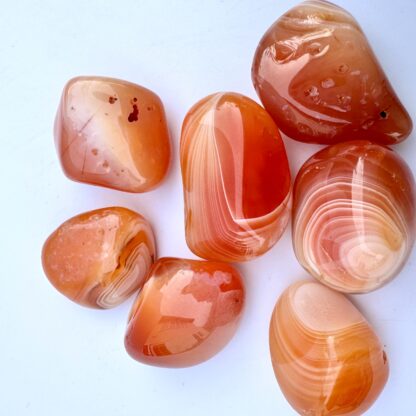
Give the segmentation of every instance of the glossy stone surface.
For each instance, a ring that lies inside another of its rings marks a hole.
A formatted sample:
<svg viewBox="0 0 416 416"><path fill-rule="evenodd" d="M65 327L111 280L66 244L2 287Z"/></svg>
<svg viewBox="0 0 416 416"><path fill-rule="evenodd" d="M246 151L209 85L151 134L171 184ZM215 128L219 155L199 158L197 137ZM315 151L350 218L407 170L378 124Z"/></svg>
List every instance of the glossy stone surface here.
<svg viewBox="0 0 416 416"><path fill-rule="evenodd" d="M386 354L379 339L365 319L352 303L343 295L316 282L305 280L291 285L280 297L273 312L270 324L270 352L276 378L284 395L293 408L301 415L357 415L362 415L375 401L383 389L388 378L389 368Z"/></svg>
<svg viewBox="0 0 416 416"><path fill-rule="evenodd" d="M261 255L272 247L280 237L287 225L290 213L290 175L285 148L276 126L271 118L262 107L247 97L234 93L217 93L201 100L190 109L183 123L180 152L185 204L186 238L189 248L197 255L205 259L238 262L248 260Z"/></svg>
<svg viewBox="0 0 416 416"><path fill-rule="evenodd" d="M236 269L226 264L173 258L161 258L154 265L144 286L131 310L125 340L126 351L135 359L146 364L167 367L185 367L200 363L210 358L220 351L229 341L235 332L242 313L244 302L244 289L242 280Z"/></svg>
<svg viewBox="0 0 416 416"><path fill-rule="evenodd" d="M295 181L294 190L292 236L294 249L299 261L307 271L322 282L335 289L346 292L367 292L382 286L398 274L409 256L415 237L415 185L412 173L400 156L386 147L363 141L355 141L330 146L313 155L301 168Z"/></svg>
<svg viewBox="0 0 416 416"><path fill-rule="evenodd" d="M258 94L263 104L283 132L293 139L310 143L332 144L353 139L369 139L380 144L392 144L402 141L410 134L412 127L411 119L395 93L373 52L362 30L356 20L345 10L326 1L313 0L301 3L283 15L270 27L261 40L255 54L252 70L252 78Z"/></svg>
<svg viewBox="0 0 416 416"><path fill-rule="evenodd" d="M143 284L147 273L154 260L155 252L155 243L153 233L147 221L139 214L125 208L117 207L110 207L87 212L76 216L63 223L56 231L52 233L43 246L42 261L45 273L52 284L57 290L70 299L81 305L94 308L110 308L116 306L125 300L140 288Z"/></svg>
<svg viewBox="0 0 416 416"><path fill-rule="evenodd" d="M155 188L164 177L168 168L170 156L169 136L162 102L156 94L145 88L129 82L104 77L79 77L70 80L64 89L55 122L55 142L62 167L66 175L73 180L134 193L145 192Z"/></svg>

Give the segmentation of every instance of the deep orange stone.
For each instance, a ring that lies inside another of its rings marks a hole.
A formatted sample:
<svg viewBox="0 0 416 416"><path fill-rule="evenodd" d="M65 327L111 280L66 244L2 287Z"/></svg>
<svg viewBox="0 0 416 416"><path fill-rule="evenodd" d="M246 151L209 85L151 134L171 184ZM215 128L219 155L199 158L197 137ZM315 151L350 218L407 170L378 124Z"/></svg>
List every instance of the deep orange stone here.
<svg viewBox="0 0 416 416"><path fill-rule="evenodd" d="M281 16L269 29L261 40L255 54L252 71L254 85L262 102L281 130L290 137L303 142L329 144L356 139L366 139L382 144L393 144L404 140L412 131L412 121L394 91L376 58L362 30L356 20L345 10L328 2L319 0L311 0L300 4Z"/></svg>
<svg viewBox="0 0 416 416"><path fill-rule="evenodd" d="M181 141L181 164L184 189L186 224L186 237L188 245L195 254L208 260L235 261L245 261L260 255L272 247L280 237L288 223L290 196L290 173L285 148L277 128L273 121L264 109L252 100L242 95L234 93L218 93L202 99L189 111L183 123Z"/></svg>
<svg viewBox="0 0 416 416"><path fill-rule="evenodd" d="M70 299L81 305L96 308L110 308L118 305L130 296L143 285L146 274L154 260L155 252L155 243L153 233L147 221L140 215L125 208L117 207L111 207L88 212L76 216L63 223L45 242L42 253L42 261L44 270L48 278L55 288Z"/></svg>
<svg viewBox="0 0 416 416"><path fill-rule="evenodd" d="M99 77L80 77L70 80L64 89L55 122L55 140L62 167L66 175L73 180L129 192L146 192L156 187L164 177L168 168L170 156L169 136L162 102L156 94L145 88L132 83L115 79Z"/></svg>
<svg viewBox="0 0 416 416"><path fill-rule="evenodd" d="M132 308L125 338L125 347L131 356L142 363L166 367L185 367L200 363L210 358L217 353L229 342L236 330L244 306L244 288L242 280L236 269L226 264L221 263L169 258L162 258L156 262L149 273L147 281Z"/></svg>

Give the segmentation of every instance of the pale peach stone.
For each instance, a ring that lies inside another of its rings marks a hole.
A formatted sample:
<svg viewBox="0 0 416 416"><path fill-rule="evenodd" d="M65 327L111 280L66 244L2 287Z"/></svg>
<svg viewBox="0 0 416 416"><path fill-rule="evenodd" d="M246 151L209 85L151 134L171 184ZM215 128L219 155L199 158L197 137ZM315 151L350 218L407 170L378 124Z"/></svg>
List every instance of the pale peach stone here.
<svg viewBox="0 0 416 416"><path fill-rule="evenodd" d="M389 372L387 357L382 344L371 327L359 311L345 296L326 287L317 282L306 280L293 284L282 294L277 303L270 322L270 352L275 375L282 391L288 401L300 415L316 415L325 416L333 415L360 416L374 403L386 384Z"/></svg>
<svg viewBox="0 0 416 416"><path fill-rule="evenodd" d="M156 94L145 88L129 82L104 77L79 77L70 80L64 89L55 122L55 141L62 167L66 175L73 180L136 193L149 191L157 186L164 177L168 168L170 156L169 136L162 102Z"/></svg>
<svg viewBox="0 0 416 416"><path fill-rule="evenodd" d="M410 253L415 239L415 212L416 208L415 185L412 172L400 156L386 147L364 141L353 141L330 146L318 152L305 162L295 180L293 206L292 237L295 253L299 261L308 272L325 284L340 291L353 293L366 292L379 288L395 277L405 264Z"/></svg>

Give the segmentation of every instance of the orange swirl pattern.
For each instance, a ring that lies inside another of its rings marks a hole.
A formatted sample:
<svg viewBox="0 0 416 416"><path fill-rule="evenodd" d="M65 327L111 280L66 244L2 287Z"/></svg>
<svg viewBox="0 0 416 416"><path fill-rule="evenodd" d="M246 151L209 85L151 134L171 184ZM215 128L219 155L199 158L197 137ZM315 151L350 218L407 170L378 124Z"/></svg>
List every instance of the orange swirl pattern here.
<svg viewBox="0 0 416 416"><path fill-rule="evenodd" d="M133 358L143 363L165 367L186 367L200 363L214 356L229 342L236 330L243 310L245 296L243 283L238 271L229 265L221 263L171 258L161 258L153 265L146 282L131 310L125 338L125 345L128 352Z"/></svg>
<svg viewBox="0 0 416 416"><path fill-rule="evenodd" d="M289 220L291 195L290 188L290 175L285 148L275 124L263 108L247 97L234 93L218 93L202 99L189 111L183 123L181 139L181 163L185 204L186 228L186 237L189 248L197 255L205 259L227 261L245 261L261 255L272 247L281 236Z"/></svg>
<svg viewBox="0 0 416 416"><path fill-rule="evenodd" d="M386 147L362 141L356 141L331 146L315 154L303 165L295 181L292 233L294 250L299 261L307 271L322 282L335 289L345 292L357 293L371 291L385 284L397 275L407 260L415 239L415 185L412 173L404 161L395 153Z"/></svg>
<svg viewBox="0 0 416 416"><path fill-rule="evenodd" d="M142 286L146 275L154 260L155 254L155 242L152 230L147 221L139 214L125 208L117 207L111 207L88 212L76 216L63 223L45 242L42 253L42 262L45 273L55 288L71 300L84 306L95 308L112 308L123 302Z"/></svg>
<svg viewBox="0 0 416 416"><path fill-rule="evenodd" d="M280 297L273 312L270 325L270 352L275 375L283 393L290 404L300 415L341 415L358 416L363 414L375 401L383 389L388 378L389 368L386 355L378 338L363 316L345 296L316 282L305 280L291 285Z"/></svg>

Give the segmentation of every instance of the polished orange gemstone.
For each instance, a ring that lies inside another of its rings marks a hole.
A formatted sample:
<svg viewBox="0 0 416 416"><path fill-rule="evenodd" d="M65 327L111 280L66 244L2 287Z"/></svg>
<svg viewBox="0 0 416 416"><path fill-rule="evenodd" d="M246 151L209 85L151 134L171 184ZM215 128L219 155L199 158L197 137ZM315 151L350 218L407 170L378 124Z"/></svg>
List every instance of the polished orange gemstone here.
<svg viewBox="0 0 416 416"><path fill-rule="evenodd" d="M330 146L313 155L302 167L297 175L294 187L293 218L292 228L293 244L297 258L307 271L322 282L335 289L346 292L368 292L385 284L397 275L405 263L411 251L415 238L416 227L415 216L416 209L415 192L415 185L412 172L400 156L386 147L364 141L353 141Z"/></svg>
<svg viewBox="0 0 416 416"><path fill-rule="evenodd" d="M155 252L155 243L153 233L147 221L140 215L128 209L119 207L111 207L88 212L76 216L63 223L45 242L42 253L42 261L44 270L48 278L57 290L76 303L93 308L110 308L118 305L134 293L143 285L146 274L154 260Z"/></svg>
<svg viewBox="0 0 416 416"><path fill-rule="evenodd" d="M283 393L290 404L301 415L341 415L358 416L363 414L374 402L380 394L388 378L389 368L386 354L379 339L363 316L345 296L316 282L305 280L292 285L282 294L277 303L270 322L270 352L275 375Z"/></svg>
<svg viewBox="0 0 416 416"><path fill-rule="evenodd" d="M152 268L145 284L131 310L125 340L126 349L131 356L142 363L166 367L185 367L200 363L210 358L220 351L229 341L235 332L243 309L244 299L244 289L242 280L237 270L227 264L171 258L162 258L157 261Z"/></svg>
<svg viewBox="0 0 416 416"><path fill-rule="evenodd" d="M191 108L183 122L181 141L181 163L185 203L186 227L186 237L188 245L195 254L205 259L227 261L245 261L260 255L270 249L282 235L289 219L290 187L290 175L285 148L276 126L265 110L252 100L242 95L234 93L217 93L203 99Z"/></svg>
<svg viewBox="0 0 416 416"><path fill-rule="evenodd" d="M70 80L64 89L55 122L55 140L62 167L66 175L73 180L136 193L149 191L157 186L165 176L169 164L170 154L169 138L163 105L158 96L148 89L129 82L104 77L79 77Z"/></svg>
<svg viewBox="0 0 416 416"><path fill-rule="evenodd" d="M337 6L328 2L319 0L312 0L304 2L290 10L278 19L269 29L261 40L255 54L252 70L252 76L255 87L262 102L281 130L290 137L303 142L329 144L355 139L369 139L380 144L392 144L402 141L410 134L412 127L411 119L395 93L373 52L362 30L357 22L348 12Z"/></svg>

